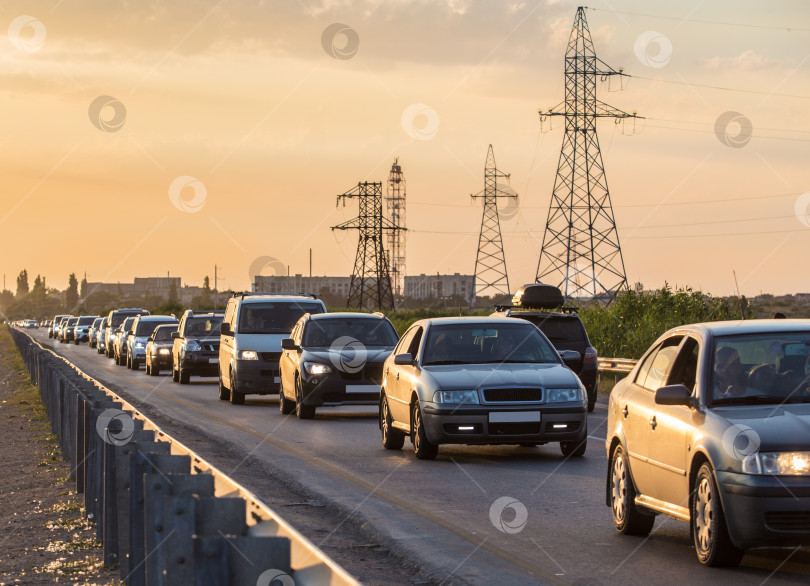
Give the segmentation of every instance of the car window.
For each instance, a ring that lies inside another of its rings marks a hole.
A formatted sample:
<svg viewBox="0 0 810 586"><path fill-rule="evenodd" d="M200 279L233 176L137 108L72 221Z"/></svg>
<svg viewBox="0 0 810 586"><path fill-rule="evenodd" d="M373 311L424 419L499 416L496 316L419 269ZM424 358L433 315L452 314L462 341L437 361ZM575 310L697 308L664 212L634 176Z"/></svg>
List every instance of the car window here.
<svg viewBox="0 0 810 586"><path fill-rule="evenodd" d="M486 323L445 324L432 326L428 335L422 360L423 365L458 364L535 363L559 363L560 359L556 351L536 327L527 323L511 323L507 324L495 322L490 324Z"/></svg>
<svg viewBox="0 0 810 586"><path fill-rule="evenodd" d="M237 304L234 302L229 302L226 309L225 316L222 322L229 324L230 328L233 330L235 323L235 316Z"/></svg>
<svg viewBox="0 0 810 586"><path fill-rule="evenodd" d="M216 315L214 316L201 316L187 317L184 327L184 336L212 336L218 334L220 324L222 323L223 315Z"/></svg>
<svg viewBox="0 0 810 586"><path fill-rule="evenodd" d="M328 347L341 338L352 338L367 347L390 347L395 345L397 340L396 331L387 319L373 319L361 317L333 317L324 319L310 319L303 337L303 347Z"/></svg>
<svg viewBox="0 0 810 586"><path fill-rule="evenodd" d="M643 381L637 378L637 382L642 386L650 390L654 391L663 386L666 379L677 355L678 348L684 336L673 336L664 341L661 345L658 351L651 355L651 361L645 377Z"/></svg>
<svg viewBox="0 0 810 586"><path fill-rule="evenodd" d="M171 341L171 333L177 331L177 326L160 326L154 333L154 340L159 341Z"/></svg>
<svg viewBox="0 0 810 586"><path fill-rule="evenodd" d="M239 333L246 334L264 334L268 333L283 334L290 333L297 320L307 313L314 314L323 313L322 304L310 302L262 302L260 303L242 303L239 312Z"/></svg>
<svg viewBox="0 0 810 586"><path fill-rule="evenodd" d="M415 330L413 337L407 347L407 353L410 353L415 360L418 354L424 330L421 326Z"/></svg>
<svg viewBox="0 0 810 586"><path fill-rule="evenodd" d="M398 354L406 353L412 339L419 327L418 325L413 327L409 328L401 338L395 349L393 353Z"/></svg>
<svg viewBox="0 0 810 586"><path fill-rule="evenodd" d="M148 336L152 334L157 326L162 325L176 323L174 320L149 320L145 321L139 320L134 333L138 337Z"/></svg>
<svg viewBox="0 0 810 586"><path fill-rule="evenodd" d="M692 337L688 337L682 345L667 381L668 385L682 384L688 388L692 393L694 391L697 375L697 370L700 347L698 341Z"/></svg>

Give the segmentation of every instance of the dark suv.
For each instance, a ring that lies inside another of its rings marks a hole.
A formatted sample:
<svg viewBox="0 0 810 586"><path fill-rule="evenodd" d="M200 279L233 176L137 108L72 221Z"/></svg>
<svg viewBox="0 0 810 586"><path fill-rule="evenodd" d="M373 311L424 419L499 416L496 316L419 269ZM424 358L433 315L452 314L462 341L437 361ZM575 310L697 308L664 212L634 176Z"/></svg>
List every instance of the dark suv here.
<svg viewBox="0 0 810 586"><path fill-rule="evenodd" d="M107 317L106 332L105 337L106 341L105 354L108 358L115 358L114 348L112 343L117 329L124 321L128 317L135 317L139 315L147 315L151 314L148 310L140 308L122 308L110 311Z"/></svg>
<svg viewBox="0 0 810 586"><path fill-rule="evenodd" d="M223 320L224 311L195 312L191 310L186 310L181 319L178 327L178 331L171 334L173 339L172 354L172 381L188 384L191 376L219 376L219 366L220 326Z"/></svg>
<svg viewBox="0 0 810 586"><path fill-rule="evenodd" d="M492 316L520 318L535 324L546 336L559 353L566 350L578 352L579 359L564 358L566 365L577 374L586 389L588 397L588 411L593 412L597 396L597 351L591 344L584 326L574 307L563 307L564 299L559 289L553 286L539 283L525 284L517 291L510 306L498 306Z"/></svg>

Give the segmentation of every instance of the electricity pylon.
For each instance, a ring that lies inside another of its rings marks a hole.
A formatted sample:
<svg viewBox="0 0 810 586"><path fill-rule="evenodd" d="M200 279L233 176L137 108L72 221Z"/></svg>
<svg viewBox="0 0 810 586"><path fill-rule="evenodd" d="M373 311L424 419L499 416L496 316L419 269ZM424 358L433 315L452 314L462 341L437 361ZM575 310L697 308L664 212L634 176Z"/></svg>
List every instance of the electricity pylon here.
<svg viewBox="0 0 810 586"><path fill-rule="evenodd" d="M483 199L483 213L474 273L474 296L506 294L510 292L501 232L497 202L498 198L518 198L511 187L508 191L498 187L498 178L509 179L510 175L497 170L492 144L488 149L485 167L485 183L484 190L471 196L472 199Z"/></svg>
<svg viewBox="0 0 810 586"><path fill-rule="evenodd" d="M565 131L535 281L558 285L567 298L594 298L609 303L618 292L627 287L627 278L595 125L597 118L639 118L636 114L629 114L606 104L596 98L596 77L624 76L624 72L615 70L597 58L583 8L579 7L574 21L565 56L565 102L546 112L540 112L541 121L550 116L565 116Z"/></svg>
<svg viewBox="0 0 810 586"><path fill-rule="evenodd" d="M355 263L351 278L347 307L365 310L394 310L394 304L388 259L383 242L383 231L388 230L402 230L383 216L382 193L382 182L362 182L350 190L337 196L337 204L343 201L344 207L347 199L357 198L359 203L359 216L330 229L335 230L344 230L355 229L359 231L359 237Z"/></svg>
<svg viewBox="0 0 810 586"><path fill-rule="evenodd" d="M387 242L390 255L390 262L394 293L396 297L401 297L403 293L406 257L405 251L406 239L405 227L406 223L405 207L406 201L406 190L402 170L396 158L389 175L385 200L387 209L387 213L393 225L402 229L392 230L387 233Z"/></svg>

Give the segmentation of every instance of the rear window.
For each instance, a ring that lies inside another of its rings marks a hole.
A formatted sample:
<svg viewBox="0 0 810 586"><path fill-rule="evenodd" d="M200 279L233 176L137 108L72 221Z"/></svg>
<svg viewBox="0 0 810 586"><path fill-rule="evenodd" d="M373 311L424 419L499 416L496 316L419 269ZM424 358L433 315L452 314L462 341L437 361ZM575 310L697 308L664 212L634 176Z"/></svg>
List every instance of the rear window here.
<svg viewBox="0 0 810 586"><path fill-rule="evenodd" d="M246 334L282 334L289 333L297 322L305 313L316 314L323 313L323 307L320 303L306 302L263 302L259 303L243 303L239 311L239 333Z"/></svg>
<svg viewBox="0 0 810 586"><path fill-rule="evenodd" d="M135 335L139 337L151 335L154 331L157 326L176 323L176 320L148 320L146 321L140 320L135 331Z"/></svg>
<svg viewBox="0 0 810 586"><path fill-rule="evenodd" d="M557 316L535 316L528 320L537 325L540 329L552 343L577 342L583 342L587 339L584 327L579 319L571 317Z"/></svg>

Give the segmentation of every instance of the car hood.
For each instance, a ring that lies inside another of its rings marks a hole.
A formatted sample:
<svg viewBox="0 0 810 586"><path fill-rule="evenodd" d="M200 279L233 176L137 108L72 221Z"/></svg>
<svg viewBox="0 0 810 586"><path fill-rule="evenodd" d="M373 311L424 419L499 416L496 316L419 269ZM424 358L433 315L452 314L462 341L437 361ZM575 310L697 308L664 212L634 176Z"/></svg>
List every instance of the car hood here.
<svg viewBox="0 0 810 586"><path fill-rule="evenodd" d="M563 365L555 364L509 364L445 365L429 366L423 367L423 371L429 374L440 389L467 389L487 387L510 386L523 386L552 388L573 387L579 387L578 379L572 371Z"/></svg>
<svg viewBox="0 0 810 586"><path fill-rule="evenodd" d="M281 340L290 337L288 332L284 334L239 334L235 337L237 349L241 351L274 352L281 352Z"/></svg>
<svg viewBox="0 0 810 586"><path fill-rule="evenodd" d="M327 348L309 349L305 349L302 355L302 360L312 360L328 364L332 363L337 366L341 364L346 365L347 372L356 372L361 369L363 365L369 364L382 365L391 353L394 347L374 348L366 348L356 353L350 346L345 348L341 351L337 349L331 351Z"/></svg>
<svg viewBox="0 0 810 586"><path fill-rule="evenodd" d="M717 407L712 410L725 426L722 439L726 439L726 435L745 435L759 445L759 452L794 450L810 451L810 404L787 404L785 405L748 406L737 406ZM728 432L733 426L737 426L736 431ZM752 429L755 435L750 432L748 428Z"/></svg>

